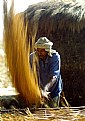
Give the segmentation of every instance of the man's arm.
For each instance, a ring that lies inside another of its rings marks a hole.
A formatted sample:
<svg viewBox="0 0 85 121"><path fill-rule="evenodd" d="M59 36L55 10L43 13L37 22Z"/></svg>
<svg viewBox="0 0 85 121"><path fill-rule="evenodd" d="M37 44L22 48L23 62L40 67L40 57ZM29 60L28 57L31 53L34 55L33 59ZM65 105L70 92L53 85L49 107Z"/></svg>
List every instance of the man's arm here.
<svg viewBox="0 0 85 121"><path fill-rule="evenodd" d="M55 54L52 58L51 60L50 67L50 75L51 77L49 81L46 85L44 89L45 91L49 91L56 82L56 80L57 82L60 74L60 55L59 54Z"/></svg>
<svg viewBox="0 0 85 121"><path fill-rule="evenodd" d="M50 83L47 83L44 89L44 91L49 91L51 87L55 84L56 80L56 77L54 77L48 82Z"/></svg>

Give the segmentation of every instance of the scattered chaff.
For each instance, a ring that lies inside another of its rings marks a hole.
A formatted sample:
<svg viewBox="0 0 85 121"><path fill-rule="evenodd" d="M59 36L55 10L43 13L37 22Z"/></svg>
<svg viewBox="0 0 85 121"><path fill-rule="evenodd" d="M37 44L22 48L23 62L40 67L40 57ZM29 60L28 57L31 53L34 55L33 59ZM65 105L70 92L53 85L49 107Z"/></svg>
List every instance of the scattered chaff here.
<svg viewBox="0 0 85 121"><path fill-rule="evenodd" d="M65 121L63 120L68 121L84 121L85 119L85 108L84 106L82 110L81 111L81 107L76 107L78 108L74 107L69 108L67 107L68 108L62 107L64 108L60 107L62 108L37 108L33 113L33 108L32 111L32 115L30 115L29 110L29 108L22 109L16 110L8 110L11 112L7 112L3 113L2 114L3 121L5 121L9 116L9 120L7 121L10 121L11 118L12 120L15 119L20 118L20 120L22 119L24 121L28 121L26 120L30 121L34 120L32 121L45 121L43 120L50 121L57 121L55 120L60 121ZM27 114L23 112L28 112Z"/></svg>

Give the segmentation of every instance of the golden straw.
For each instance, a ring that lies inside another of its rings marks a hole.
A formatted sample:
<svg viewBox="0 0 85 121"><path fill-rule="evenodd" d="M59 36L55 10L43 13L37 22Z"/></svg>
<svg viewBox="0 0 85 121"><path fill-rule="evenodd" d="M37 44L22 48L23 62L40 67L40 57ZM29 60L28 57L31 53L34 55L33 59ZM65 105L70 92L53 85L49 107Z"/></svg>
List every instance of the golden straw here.
<svg viewBox="0 0 85 121"><path fill-rule="evenodd" d="M19 14L17 15L14 14L14 12L13 1L9 11L8 13L7 8L7 2L4 0L4 38L5 48L7 63L7 65L9 69L10 75L11 73L12 82L15 87L22 96L26 101L27 104L39 104L41 100L41 95L40 90L38 85L38 81L35 79L37 79L35 75L36 75L36 72L33 72L33 70L31 70L29 61L30 51L30 42L28 46L29 47L27 50L27 27L25 27L24 20L23 16ZM32 38L34 38L33 36ZM34 70L36 70L35 68Z"/></svg>

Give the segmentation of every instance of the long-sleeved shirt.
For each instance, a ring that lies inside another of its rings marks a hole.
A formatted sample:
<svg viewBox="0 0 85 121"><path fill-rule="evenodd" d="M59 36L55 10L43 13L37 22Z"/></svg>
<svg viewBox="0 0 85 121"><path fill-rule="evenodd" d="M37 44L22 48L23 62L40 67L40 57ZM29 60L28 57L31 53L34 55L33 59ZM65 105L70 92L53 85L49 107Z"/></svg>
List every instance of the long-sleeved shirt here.
<svg viewBox="0 0 85 121"><path fill-rule="evenodd" d="M50 82L51 78L55 77L56 79L56 81L53 85L49 90L51 93L50 94L51 98L53 98L57 96L61 93L62 89L62 81L60 71L60 67L61 63L60 56L58 52L54 53L53 52L52 56L47 55L47 57L45 61L44 61L41 59L39 59L39 64L38 68L39 74L38 72L39 76L39 84L43 90L47 83L48 84ZM32 56L37 52L33 53L29 56L31 56L31 65L32 63Z"/></svg>

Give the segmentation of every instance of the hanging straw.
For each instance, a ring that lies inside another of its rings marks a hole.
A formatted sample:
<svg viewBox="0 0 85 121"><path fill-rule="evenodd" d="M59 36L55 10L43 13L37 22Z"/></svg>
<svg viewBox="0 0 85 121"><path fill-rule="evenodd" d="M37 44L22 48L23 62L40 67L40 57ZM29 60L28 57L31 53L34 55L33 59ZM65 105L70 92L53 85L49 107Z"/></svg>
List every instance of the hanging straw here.
<svg viewBox="0 0 85 121"><path fill-rule="evenodd" d="M39 104L41 100L41 94L39 88L37 79L35 75L36 75L36 72L33 72L30 67L29 59L30 53L30 43L29 41L28 48L27 50L27 26L25 27L23 15L17 14L19 15L15 15L14 12L14 2L13 0L9 11L8 13L7 8L7 2L4 0L4 37L5 51L6 55L7 65L8 66L11 77L12 82L15 87L20 94L25 100L27 104ZM33 36L32 38L34 38Z"/></svg>

